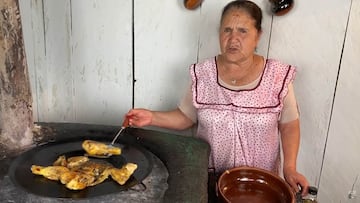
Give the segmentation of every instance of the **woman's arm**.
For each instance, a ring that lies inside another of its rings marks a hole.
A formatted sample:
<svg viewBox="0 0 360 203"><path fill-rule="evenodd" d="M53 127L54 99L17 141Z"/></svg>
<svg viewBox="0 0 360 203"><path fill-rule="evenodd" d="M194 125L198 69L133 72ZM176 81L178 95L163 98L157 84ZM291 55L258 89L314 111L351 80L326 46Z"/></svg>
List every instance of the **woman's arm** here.
<svg viewBox="0 0 360 203"><path fill-rule="evenodd" d="M291 168L296 170L296 162L299 148L300 140L300 136L299 119L296 119L296 120L288 122L289 123L280 123L279 126L280 134L281 132L282 147L284 155L284 168Z"/></svg>
<svg viewBox="0 0 360 203"><path fill-rule="evenodd" d="M294 189L295 193L299 191L299 186L301 186L303 190L303 195L307 194L308 183L305 177L301 174L297 172L297 168L296 164L300 141L300 132L299 119L298 119L285 123L280 123L279 128L281 135L283 154L284 159L283 166L283 170L285 179L290 185Z"/></svg>
<svg viewBox="0 0 360 203"><path fill-rule="evenodd" d="M146 109L131 109L126 115L129 119L129 124L137 127L150 126L155 126L163 128L178 130L182 130L186 129L190 127L194 124L192 120L185 115L181 110L177 108L177 109L170 111L153 111Z"/></svg>

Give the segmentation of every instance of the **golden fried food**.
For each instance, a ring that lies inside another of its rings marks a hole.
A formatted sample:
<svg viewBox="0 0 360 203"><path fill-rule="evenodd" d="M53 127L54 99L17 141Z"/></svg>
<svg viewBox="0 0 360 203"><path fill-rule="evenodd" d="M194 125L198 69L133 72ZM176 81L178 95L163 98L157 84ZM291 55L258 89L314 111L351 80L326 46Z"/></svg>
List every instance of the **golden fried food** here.
<svg viewBox="0 0 360 203"><path fill-rule="evenodd" d="M81 190L90 186L94 186L103 182L110 176L114 180L121 185L124 185L137 168L137 165L133 163L128 163L121 168L116 168L106 161L90 160L90 158L86 156L75 156L67 158L65 155L61 155L54 161L52 166L44 166L32 165L31 170L33 174L41 175L51 180L58 180L69 189L74 190ZM107 144L91 140L85 140L81 145L88 155L93 156L98 156L121 155L121 149Z"/></svg>
<svg viewBox="0 0 360 203"><path fill-rule="evenodd" d="M79 172L75 172L75 177L70 180L70 181L66 183L66 187L69 189L74 190L81 190L89 186L95 181L95 177Z"/></svg>
<svg viewBox="0 0 360 203"><path fill-rule="evenodd" d="M60 174L60 178L59 179L62 184L66 184L76 177L76 175L79 173L74 171L69 170L68 172L63 172L65 173Z"/></svg>
<svg viewBox="0 0 360 203"><path fill-rule="evenodd" d="M121 149L118 147L117 147L100 142L95 141L91 140L85 140L82 144L82 148L86 151L88 155L93 156L103 156L116 155L120 155L121 153Z"/></svg>
<svg viewBox="0 0 360 203"><path fill-rule="evenodd" d="M116 168L112 168L111 171L111 176L113 180L114 180L121 185L124 185L126 182L134 172L137 168L137 165L133 163L128 163L121 168L120 169Z"/></svg>
<svg viewBox="0 0 360 203"><path fill-rule="evenodd" d="M69 189L74 190L81 190L85 188L90 186L94 186L101 183L106 180L110 175L118 184L124 185L134 172L137 168L137 165L132 163L128 163L119 169L115 167L109 163L102 161L94 161L85 156L76 156L67 158L63 155L58 157L56 161L53 164L53 166L43 166L33 165L31 168L32 173L38 175L42 175L47 178L51 180L59 180L63 184Z"/></svg>
<svg viewBox="0 0 360 203"><path fill-rule="evenodd" d="M110 173L111 172L107 170L114 167L113 166L109 164L98 163L90 161L89 161L76 168L73 168L68 172L61 174L60 179L61 183L66 185L69 189L76 190L83 189L84 187L97 185L107 179Z"/></svg>
<svg viewBox="0 0 360 203"><path fill-rule="evenodd" d="M75 170L89 175L96 177L96 178L100 176L103 172L104 171L109 168L113 168L113 165L112 165L108 163L101 163L93 161L89 161L83 164L78 168Z"/></svg>
<svg viewBox="0 0 360 203"><path fill-rule="evenodd" d="M81 167L81 166L89 161L89 158L85 156L73 156L75 157L71 157L67 159L66 163L67 163L66 167L70 169L75 169Z"/></svg>
<svg viewBox="0 0 360 203"><path fill-rule="evenodd" d="M63 155L61 156L59 156L57 160L53 163L53 166L65 166L66 168L67 164L67 161L65 156Z"/></svg>
<svg viewBox="0 0 360 203"><path fill-rule="evenodd" d="M61 174L69 171L69 169L63 166L49 166L45 167L36 165L32 165L31 169L32 173L37 175L41 175L51 180L59 180Z"/></svg>
<svg viewBox="0 0 360 203"><path fill-rule="evenodd" d="M88 185L90 186L94 186L101 183L108 178L111 172L111 168L112 169L110 166L109 168L107 168L98 176L97 177L95 181L92 183Z"/></svg>

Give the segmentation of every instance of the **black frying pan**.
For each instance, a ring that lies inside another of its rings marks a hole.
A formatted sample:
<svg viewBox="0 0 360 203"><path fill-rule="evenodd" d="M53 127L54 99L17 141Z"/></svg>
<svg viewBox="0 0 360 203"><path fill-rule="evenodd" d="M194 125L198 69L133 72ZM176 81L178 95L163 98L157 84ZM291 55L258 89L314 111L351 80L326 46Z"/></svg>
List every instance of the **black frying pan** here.
<svg viewBox="0 0 360 203"><path fill-rule="evenodd" d="M153 164L150 152L140 146L123 143L115 143L114 145L122 148L122 154L119 156L115 156L95 161L105 161L119 168L126 163L130 162L138 165L137 169L129 180L124 185L120 185L109 177L106 181L97 185L78 191L69 190L62 184L58 181L53 181L41 176L33 174L30 169L32 164L44 166L50 166L60 155L64 155L67 157L85 155L81 145L84 139L79 140L63 141L45 144L41 146L38 146L22 154L13 161L9 170L9 174L12 181L18 186L22 188L26 191L41 196L59 198L87 198L123 191L128 189L140 183L143 179L147 177L152 170Z"/></svg>

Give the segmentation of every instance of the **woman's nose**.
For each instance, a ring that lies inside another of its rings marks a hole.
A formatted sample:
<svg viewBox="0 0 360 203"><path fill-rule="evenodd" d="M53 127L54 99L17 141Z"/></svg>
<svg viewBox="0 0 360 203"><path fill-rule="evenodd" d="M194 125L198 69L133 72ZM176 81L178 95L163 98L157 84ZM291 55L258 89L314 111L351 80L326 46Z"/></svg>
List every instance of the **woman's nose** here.
<svg viewBox="0 0 360 203"><path fill-rule="evenodd" d="M236 32L230 32L229 35L229 41L232 41L237 39L237 35Z"/></svg>

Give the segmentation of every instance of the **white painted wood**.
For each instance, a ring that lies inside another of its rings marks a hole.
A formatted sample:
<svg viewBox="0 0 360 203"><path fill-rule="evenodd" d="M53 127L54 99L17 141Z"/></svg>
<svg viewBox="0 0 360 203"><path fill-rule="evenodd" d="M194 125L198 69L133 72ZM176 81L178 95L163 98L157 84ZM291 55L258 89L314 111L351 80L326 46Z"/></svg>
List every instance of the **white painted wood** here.
<svg viewBox="0 0 360 203"><path fill-rule="evenodd" d="M184 8L182 1L154 0L149 0L145 1L139 0L135 0L135 57L135 77L136 81L135 86L135 107L143 107L158 110L168 110L176 107L178 102L183 95L188 82L188 66L196 62L198 49L200 14L200 10L191 11Z"/></svg>
<svg viewBox="0 0 360 203"><path fill-rule="evenodd" d="M45 46L45 54L46 60L44 65L38 73L38 80L36 81L38 86L38 103L39 121L49 121L47 122L60 121L69 122L74 121L73 81L71 63L71 17L70 0L57 1L49 0L43 0L44 6Z"/></svg>
<svg viewBox="0 0 360 203"><path fill-rule="evenodd" d="M30 0L19 0L19 4L20 8L21 16L23 31L24 42L26 51L26 55L30 80L33 100L33 111L34 121L38 121L38 93L39 89L37 79L38 81L39 77L38 73L43 69L43 64L45 60L44 30L43 23L43 12L42 1Z"/></svg>
<svg viewBox="0 0 360 203"><path fill-rule="evenodd" d="M121 121L123 116L132 105L132 0L122 1L111 0L102 2L96 1L61 1L45 0L43 5L38 1L26 1L20 2L24 19L25 44L28 56L29 71L31 78L35 110L34 114L37 121L56 122L74 122L118 125Z"/></svg>
<svg viewBox="0 0 360 203"><path fill-rule="evenodd" d="M360 83L360 71L359 67L360 61L360 26L359 22L360 16L360 1L352 1L352 4L345 44L339 75L339 79L336 91L333 115L330 126L330 130L325 154L323 170L320 183L320 191L319 196L320 202L360 202L360 178L355 182L357 176L360 176L360 129L359 125L360 117L360 106L359 108L360 93L359 89ZM350 201L347 195L352 189L353 185L356 192L357 198Z"/></svg>
<svg viewBox="0 0 360 203"><path fill-rule="evenodd" d="M89 0L72 1L72 25L71 34L72 38L71 57L71 63L73 82L73 102L76 121L88 123L120 125L124 114L131 108L132 104L132 0L109 0L105 1Z"/></svg>
<svg viewBox="0 0 360 203"><path fill-rule="evenodd" d="M149 0L145 1L139 0L134 0L134 13L135 17L134 21L135 41L134 45L135 49L135 53L134 57L135 63L135 94L134 98L135 102L135 107L147 108L155 110L168 110L176 108L180 100L184 95L189 82L189 66L197 61L200 21L201 14L200 9L192 10L187 10L184 6L182 0L173 1L163 0ZM187 130L184 134L190 134ZM163 128L158 130L166 131Z"/></svg>
<svg viewBox="0 0 360 203"><path fill-rule="evenodd" d="M269 53L269 58L277 58L298 67L298 72L295 81L295 91L300 109L301 129L301 143L298 161L298 168L309 180L310 184L315 185L319 183L321 165L322 161L333 98L337 74L340 58L348 12L350 7L350 2L341 0L332 0L324 2L320 0L303 0L301 1L295 1L294 9L284 16L274 16Z"/></svg>

